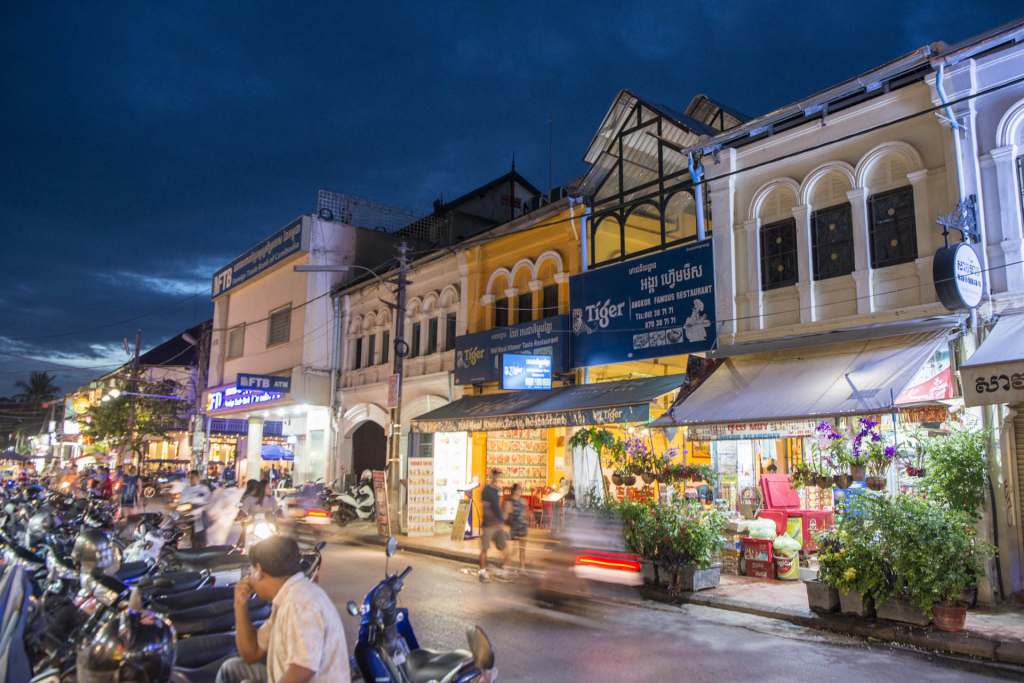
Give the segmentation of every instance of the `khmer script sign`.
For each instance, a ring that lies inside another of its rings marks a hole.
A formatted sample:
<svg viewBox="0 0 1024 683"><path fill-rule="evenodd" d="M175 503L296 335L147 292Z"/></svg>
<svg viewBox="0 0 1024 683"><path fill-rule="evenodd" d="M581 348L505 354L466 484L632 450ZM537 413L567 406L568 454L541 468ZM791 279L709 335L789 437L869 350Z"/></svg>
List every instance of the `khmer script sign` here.
<svg viewBox="0 0 1024 683"><path fill-rule="evenodd" d="M579 367L705 351L713 347L716 339L713 260L712 243L710 239L590 271L570 278L572 320L572 348L574 365Z"/></svg>

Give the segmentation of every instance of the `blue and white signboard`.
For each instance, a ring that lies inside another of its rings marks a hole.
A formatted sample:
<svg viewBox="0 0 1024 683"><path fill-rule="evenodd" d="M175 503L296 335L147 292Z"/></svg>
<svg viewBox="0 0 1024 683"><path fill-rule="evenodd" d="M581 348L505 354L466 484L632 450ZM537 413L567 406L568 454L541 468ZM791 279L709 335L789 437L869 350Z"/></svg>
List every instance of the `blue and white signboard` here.
<svg viewBox="0 0 1024 683"><path fill-rule="evenodd" d="M212 281L212 297L216 297L240 285L292 255L309 248L308 230L304 228L304 220L300 217L278 232L255 245L233 261L232 263L216 272Z"/></svg>
<svg viewBox="0 0 1024 683"><path fill-rule="evenodd" d="M711 239L574 275L570 280L572 320L572 352L575 367L582 367L705 351L713 348L716 340L713 258Z"/></svg>
<svg viewBox="0 0 1024 683"><path fill-rule="evenodd" d="M264 375L244 373L238 373L236 380L236 388L241 389L250 389L261 390L284 393L290 393L290 377L282 376Z"/></svg>
<svg viewBox="0 0 1024 683"><path fill-rule="evenodd" d="M550 390L552 385L551 357L542 355L508 354L507 353L502 355L502 389L509 390Z"/></svg>
<svg viewBox="0 0 1024 683"><path fill-rule="evenodd" d="M481 332L458 336L455 340L455 383L461 385L484 383L502 379L501 357L505 354L543 355L550 358L552 373L564 372L569 366L569 317L563 315L522 323L509 327L495 328Z"/></svg>
<svg viewBox="0 0 1024 683"><path fill-rule="evenodd" d="M245 408L275 401L282 399L286 395L280 392L257 390L242 389L232 386L228 386L208 391L206 404L208 413Z"/></svg>

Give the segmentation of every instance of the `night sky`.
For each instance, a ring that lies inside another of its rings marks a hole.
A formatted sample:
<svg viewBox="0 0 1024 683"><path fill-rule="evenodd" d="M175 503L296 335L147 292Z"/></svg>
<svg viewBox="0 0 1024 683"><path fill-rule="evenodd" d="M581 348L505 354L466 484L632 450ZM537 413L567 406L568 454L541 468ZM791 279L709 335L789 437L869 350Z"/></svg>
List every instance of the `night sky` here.
<svg viewBox="0 0 1024 683"><path fill-rule="evenodd" d="M757 3L740 1L705 3L490 3L255 3L4 3L0 15L0 132L0 227L0 397L32 369L49 369L67 391L127 360L120 341L141 327L146 348L211 315L209 281L214 269L296 216L311 210L317 188L327 188L426 213L437 196L456 196L507 171L514 152L521 172L541 188L548 184L549 119L553 133L553 182L561 185L583 172L582 154L616 93L623 88L679 110L700 91L749 115L761 114L936 40L955 42L1020 15L1021 2L857 2Z"/></svg>

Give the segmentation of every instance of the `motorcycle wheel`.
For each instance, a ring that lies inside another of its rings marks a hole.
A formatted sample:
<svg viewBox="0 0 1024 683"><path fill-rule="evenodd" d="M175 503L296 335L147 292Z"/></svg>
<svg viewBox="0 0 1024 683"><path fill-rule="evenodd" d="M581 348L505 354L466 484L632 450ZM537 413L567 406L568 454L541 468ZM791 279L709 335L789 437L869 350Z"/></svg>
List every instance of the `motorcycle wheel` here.
<svg viewBox="0 0 1024 683"><path fill-rule="evenodd" d="M339 525L343 527L356 518L355 514L350 510L346 508L339 508L339 509L335 516L335 520Z"/></svg>

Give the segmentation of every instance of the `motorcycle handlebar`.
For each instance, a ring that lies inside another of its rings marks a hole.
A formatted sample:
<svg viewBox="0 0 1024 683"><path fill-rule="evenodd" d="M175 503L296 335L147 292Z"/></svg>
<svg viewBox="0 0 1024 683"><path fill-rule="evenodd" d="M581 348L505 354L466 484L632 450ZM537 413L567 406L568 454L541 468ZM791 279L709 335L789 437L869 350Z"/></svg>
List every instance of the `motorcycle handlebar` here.
<svg viewBox="0 0 1024 683"><path fill-rule="evenodd" d="M413 568L411 566L407 566L407 567L398 577L399 580L403 580L411 573Z"/></svg>

